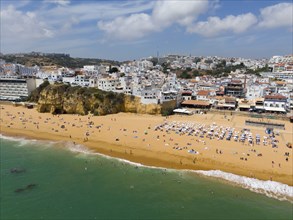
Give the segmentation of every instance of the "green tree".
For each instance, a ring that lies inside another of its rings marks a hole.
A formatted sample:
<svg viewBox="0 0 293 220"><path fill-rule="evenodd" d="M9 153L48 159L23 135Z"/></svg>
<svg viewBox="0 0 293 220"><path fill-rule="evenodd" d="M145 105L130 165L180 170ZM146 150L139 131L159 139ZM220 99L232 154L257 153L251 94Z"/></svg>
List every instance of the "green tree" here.
<svg viewBox="0 0 293 220"><path fill-rule="evenodd" d="M200 74L198 70L194 70L192 73L194 77L199 76L200 76Z"/></svg>
<svg viewBox="0 0 293 220"><path fill-rule="evenodd" d="M121 73L120 76L120 77L124 77L125 75L125 73Z"/></svg>
<svg viewBox="0 0 293 220"><path fill-rule="evenodd" d="M191 79L192 78L190 74L185 70L186 71L184 71L180 74L180 78L187 79Z"/></svg>
<svg viewBox="0 0 293 220"><path fill-rule="evenodd" d="M118 72L119 72L118 68L116 67L112 67L109 72L111 73Z"/></svg>

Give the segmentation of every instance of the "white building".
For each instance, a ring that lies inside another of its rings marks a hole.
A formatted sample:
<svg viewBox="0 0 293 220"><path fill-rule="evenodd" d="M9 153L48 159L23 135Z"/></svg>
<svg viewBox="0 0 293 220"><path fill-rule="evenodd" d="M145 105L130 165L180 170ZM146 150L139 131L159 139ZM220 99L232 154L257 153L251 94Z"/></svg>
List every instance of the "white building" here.
<svg viewBox="0 0 293 220"><path fill-rule="evenodd" d="M62 78L63 83L74 84L75 82L75 76L66 76Z"/></svg>
<svg viewBox="0 0 293 220"><path fill-rule="evenodd" d="M0 99L3 100L17 100L28 97L32 91L36 88L36 83L35 79L9 79L1 78L0 81Z"/></svg>
<svg viewBox="0 0 293 220"><path fill-rule="evenodd" d="M153 89L151 90L142 90L141 93L141 103L144 104L158 104L158 97L160 93L159 89Z"/></svg>
<svg viewBox="0 0 293 220"><path fill-rule="evenodd" d="M181 93L176 91L165 91L161 92L159 99L160 97L160 103L166 102L169 101L174 100L176 101L176 105L179 106L183 99Z"/></svg>
<svg viewBox="0 0 293 220"><path fill-rule="evenodd" d="M62 75L60 73L56 72L52 72L48 77L48 80L51 82L62 81Z"/></svg>
<svg viewBox="0 0 293 220"><path fill-rule="evenodd" d="M74 84L85 87L89 86L90 82L89 77L84 75L77 75L75 78Z"/></svg>
<svg viewBox="0 0 293 220"><path fill-rule="evenodd" d="M89 87L98 87L98 79L95 77L91 77L89 80Z"/></svg>
<svg viewBox="0 0 293 220"><path fill-rule="evenodd" d="M83 66L83 69L87 71L97 71L98 70L98 66L96 65L87 65Z"/></svg>
<svg viewBox="0 0 293 220"><path fill-rule="evenodd" d="M269 95L265 96L264 103L264 105L265 111L270 112L275 112L286 113L287 106L287 98L284 96L277 94L275 95Z"/></svg>
<svg viewBox="0 0 293 220"><path fill-rule="evenodd" d="M20 75L25 76L35 76L38 71L40 70L38 66L30 67L29 67L22 65L18 64L17 66L17 70Z"/></svg>
<svg viewBox="0 0 293 220"><path fill-rule="evenodd" d="M105 91L114 91L119 84L119 79L107 78L101 78L103 79L98 79L98 88Z"/></svg>
<svg viewBox="0 0 293 220"><path fill-rule="evenodd" d="M200 90L198 91L197 92L196 99L202 101L209 101L210 91L208 90Z"/></svg>
<svg viewBox="0 0 293 220"><path fill-rule="evenodd" d="M247 89L246 98L248 100L253 100L259 97L263 97L264 93L264 90L267 85L265 84L254 84L249 86L245 89Z"/></svg>

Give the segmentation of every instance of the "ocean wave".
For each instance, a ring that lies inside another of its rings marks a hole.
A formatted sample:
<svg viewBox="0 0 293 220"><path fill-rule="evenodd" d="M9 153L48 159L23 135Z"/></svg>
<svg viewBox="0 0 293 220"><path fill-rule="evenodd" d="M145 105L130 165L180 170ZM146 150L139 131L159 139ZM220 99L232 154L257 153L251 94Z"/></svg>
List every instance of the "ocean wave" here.
<svg viewBox="0 0 293 220"><path fill-rule="evenodd" d="M283 201L287 200L293 203L293 187L285 184L274 181L269 181L271 180L266 181L247 177L225 172L219 170L215 170L205 171L197 170L199 171L191 171L205 176L219 178L233 183L242 187L246 189L248 189L254 192L264 194L269 197L277 199Z"/></svg>
<svg viewBox="0 0 293 220"><path fill-rule="evenodd" d="M40 143L43 148L51 147L58 142L53 141L39 140L33 139L29 139L22 137L17 137L7 136L0 133L0 139L16 142L18 147L21 147L29 145L36 145L40 146Z"/></svg>
<svg viewBox="0 0 293 220"><path fill-rule="evenodd" d="M20 137L16 137L6 136L2 134L0 134L0 138L4 140L10 140L8 141L18 142L18 146L23 146L33 142L38 141L34 139L28 139Z"/></svg>
<svg viewBox="0 0 293 220"><path fill-rule="evenodd" d="M202 170L183 170L183 172L191 172L206 176L211 177L222 179L254 192L263 194L269 197L277 199L283 201L288 201L293 202L293 187L285 184L274 181L265 181L238 175L217 170L204 171ZM156 169L180 172L180 170L170 169L159 167L144 165L140 163L134 162L124 159L119 158L115 158L89 150L88 148L82 145L70 145L69 143L69 148L72 152L76 152L94 155L98 155L105 158L110 159L114 159L118 161L139 167L143 167L152 169Z"/></svg>
<svg viewBox="0 0 293 220"><path fill-rule="evenodd" d="M157 169L170 171L183 172L190 172L206 176L225 180L229 182L237 185L241 187L257 193L263 194L269 197L277 199L283 201L288 201L293 203L293 187L285 184L274 181L265 181L238 175L217 170L204 171L202 170L179 170L171 169L160 167L145 165L140 163L134 162L124 159L111 157L106 155L89 150L88 148L82 145L73 145L68 142L69 151L93 155L97 155L108 159L112 159L135 166L139 167L143 167L151 169Z"/></svg>
<svg viewBox="0 0 293 220"><path fill-rule="evenodd" d="M104 158L109 159L116 160L120 162L129 164L134 166L141 167L149 168L154 169L166 169L166 168L151 166L144 165L140 163L134 162L124 159L113 157L103 154L90 150L90 149L83 145L77 144L72 143L74 142L68 142L64 143L64 145L66 148L72 152L77 153L81 153L87 155L95 155L100 156Z"/></svg>

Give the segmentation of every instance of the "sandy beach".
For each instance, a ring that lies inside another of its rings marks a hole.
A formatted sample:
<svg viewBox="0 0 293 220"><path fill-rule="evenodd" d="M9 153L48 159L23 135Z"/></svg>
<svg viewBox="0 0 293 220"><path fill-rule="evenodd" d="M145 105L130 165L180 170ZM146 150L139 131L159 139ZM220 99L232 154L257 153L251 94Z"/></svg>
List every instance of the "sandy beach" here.
<svg viewBox="0 0 293 220"><path fill-rule="evenodd" d="M245 126L245 120L249 119L257 121L262 119L253 119L241 116L212 114L200 114L189 116L183 116L175 115L168 117L122 113L104 116L54 115L47 113L39 113L34 109L30 109L8 105L1 105L1 133L5 135L47 140L68 141L74 144L81 144L97 152L107 155L121 158L147 165L170 168L200 170L220 170L244 176L265 180L272 180L293 186L292 148L288 148L286 144L293 141L293 124L287 121L263 120L267 122L285 124L285 130L274 129L275 136L271 137L265 133L265 127ZM230 140L226 139L230 136Z"/></svg>

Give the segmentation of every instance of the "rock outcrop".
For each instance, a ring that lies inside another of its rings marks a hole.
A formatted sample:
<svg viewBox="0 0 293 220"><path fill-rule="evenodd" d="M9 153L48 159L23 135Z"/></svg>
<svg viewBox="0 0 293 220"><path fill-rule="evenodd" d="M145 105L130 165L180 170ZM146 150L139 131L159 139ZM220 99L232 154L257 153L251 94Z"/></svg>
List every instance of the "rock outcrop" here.
<svg viewBox="0 0 293 220"><path fill-rule="evenodd" d="M169 102L162 105L152 104L141 104L139 97L131 96L120 93L108 92L100 90L96 88L73 87L63 84L56 84L52 85L47 85L33 92L30 101L38 102L38 106L37 110L40 112L49 112L53 114L76 114L85 115L89 113L96 115L103 115L112 114L120 112L128 112L144 114L161 114L169 111L175 108L175 102Z"/></svg>

